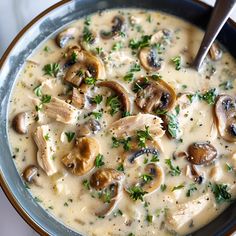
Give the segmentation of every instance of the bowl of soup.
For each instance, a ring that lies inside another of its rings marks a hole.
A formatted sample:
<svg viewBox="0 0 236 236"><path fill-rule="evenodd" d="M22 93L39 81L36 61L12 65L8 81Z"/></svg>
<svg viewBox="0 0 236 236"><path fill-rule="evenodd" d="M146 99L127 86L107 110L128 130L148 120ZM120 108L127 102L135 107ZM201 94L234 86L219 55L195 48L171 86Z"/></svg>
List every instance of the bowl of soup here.
<svg viewBox="0 0 236 236"><path fill-rule="evenodd" d="M222 235L232 232L235 225L236 167L236 111L235 88L236 70L235 25L231 22L225 26L218 40L212 46L199 72L190 67L200 44L211 11L210 7L195 1L147 1L138 3L134 1L92 1L63 1L47 10L29 24L17 37L1 59L0 86L1 107L0 148L1 185L10 201L27 222L42 235L125 235L129 236L150 235Z"/></svg>

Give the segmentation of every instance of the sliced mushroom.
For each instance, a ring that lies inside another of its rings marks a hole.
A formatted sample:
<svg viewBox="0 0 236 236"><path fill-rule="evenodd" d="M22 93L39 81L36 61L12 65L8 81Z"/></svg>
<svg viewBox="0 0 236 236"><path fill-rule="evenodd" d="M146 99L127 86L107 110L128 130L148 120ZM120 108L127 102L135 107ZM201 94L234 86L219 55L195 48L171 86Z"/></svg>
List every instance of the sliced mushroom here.
<svg viewBox="0 0 236 236"><path fill-rule="evenodd" d="M213 43L209 51L210 58L214 61L220 60L222 56L222 51L217 43Z"/></svg>
<svg viewBox="0 0 236 236"><path fill-rule="evenodd" d="M236 99L228 95L220 95L217 100L216 104L215 105L215 111L216 119L218 130L222 138L230 142L236 142Z"/></svg>
<svg viewBox="0 0 236 236"><path fill-rule="evenodd" d="M120 84L118 82L112 81L105 81L98 83L98 86L107 87L111 89L117 94L121 101L123 105L123 109L126 113L127 112L131 113L131 104L128 93L124 87Z"/></svg>
<svg viewBox="0 0 236 236"><path fill-rule="evenodd" d="M92 134L90 133L95 134L101 130L101 126L100 122L95 119L90 119L83 124L79 125L78 130L78 137L82 137L90 135Z"/></svg>
<svg viewBox="0 0 236 236"><path fill-rule="evenodd" d="M142 187L145 192L150 193L158 189L163 182L164 178L164 173L161 167L153 163L150 163L146 165L144 171L145 169L145 174L151 175L152 179L151 181L147 183L143 182L141 184Z"/></svg>
<svg viewBox="0 0 236 236"><path fill-rule="evenodd" d="M13 119L12 122L12 126L17 133L22 134L26 134L28 131L27 113L25 112L20 112L22 113L18 113Z"/></svg>
<svg viewBox="0 0 236 236"><path fill-rule="evenodd" d="M162 43L163 39L164 41L166 37L170 36L170 32L171 34L170 30L166 29L161 29L163 30L160 30L154 34L152 36L150 42L151 44Z"/></svg>
<svg viewBox="0 0 236 236"><path fill-rule="evenodd" d="M136 81L136 83L143 89L140 89L137 93L137 95L135 101L138 107L139 107L144 111L148 113L159 111L164 111L166 112L172 109L175 105L176 100L176 96L175 92L172 87L162 80L161 79L155 80L150 76L146 78L142 78Z"/></svg>
<svg viewBox="0 0 236 236"><path fill-rule="evenodd" d="M28 165L30 166L26 167L22 174L25 181L29 183L33 183L35 180L36 175L37 177L38 172L38 168L34 165Z"/></svg>
<svg viewBox="0 0 236 236"><path fill-rule="evenodd" d="M149 127L150 134L158 138L162 137L164 134L164 132L161 125L162 121L161 118L158 117L154 115L148 114L140 114L142 113L138 114L139 115L125 117L118 120L111 124L110 129L111 133L116 137L120 138L121 137L129 136L130 137L135 135L138 129L139 130L145 130L145 126Z"/></svg>
<svg viewBox="0 0 236 236"><path fill-rule="evenodd" d="M215 147L209 143L207 142L197 142L199 143L194 143L189 146L188 149L188 156L187 158L190 163L197 165L208 164L214 159L217 157L217 151Z"/></svg>
<svg viewBox="0 0 236 236"><path fill-rule="evenodd" d="M64 79L68 82L69 82L78 87L79 87L85 77L92 77L96 79L104 79L105 77L105 69L103 63L100 58L99 58L84 50L82 50L78 52L77 57L76 63L71 66L68 70L66 74Z"/></svg>
<svg viewBox="0 0 236 236"><path fill-rule="evenodd" d="M48 176L50 176L57 172L57 170L54 162L52 158L53 154L52 148L50 140L46 140L45 137L47 134L49 129L48 125L44 125L37 127L35 132L33 135L34 140L38 148L37 155L37 161L39 165L45 172Z"/></svg>
<svg viewBox="0 0 236 236"><path fill-rule="evenodd" d="M57 45L62 48L64 48L68 42L69 40L73 39L76 32L76 28L72 28L74 27L70 28L69 28L65 30L58 34L57 38L56 39Z"/></svg>
<svg viewBox="0 0 236 236"><path fill-rule="evenodd" d="M64 101L59 99L55 97L52 97L50 102L43 105L44 110L43 110L47 116L56 120L63 123L72 123L75 119L77 115L77 109Z"/></svg>
<svg viewBox="0 0 236 236"><path fill-rule="evenodd" d="M74 87L73 86L72 95L72 105L79 109L82 109L84 107L85 103L85 97L84 93L79 90L81 89L78 89Z"/></svg>
<svg viewBox="0 0 236 236"><path fill-rule="evenodd" d="M100 31L100 34L103 39L111 39L112 37L117 36L124 30L124 26L125 20L123 16L117 15L119 16L114 16L114 18L112 20L113 25L111 31L103 31L105 30Z"/></svg>
<svg viewBox="0 0 236 236"><path fill-rule="evenodd" d="M99 153L99 145L96 139L89 137L83 137L77 139L74 147L71 152L62 158L62 163L69 169L72 174L79 176L83 175L89 172L94 166L94 162L96 157Z"/></svg>
<svg viewBox="0 0 236 236"><path fill-rule="evenodd" d="M161 68L163 64L163 60L158 53L156 48L154 47L145 47L141 49L139 53L139 57L141 64L148 72L152 72L159 71Z"/></svg>

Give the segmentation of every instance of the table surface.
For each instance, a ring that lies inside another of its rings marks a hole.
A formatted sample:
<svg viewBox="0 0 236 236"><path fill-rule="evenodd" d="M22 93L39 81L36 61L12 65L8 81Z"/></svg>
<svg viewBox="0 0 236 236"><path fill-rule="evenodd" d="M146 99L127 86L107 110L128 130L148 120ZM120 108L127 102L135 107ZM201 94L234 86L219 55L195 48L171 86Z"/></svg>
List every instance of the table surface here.
<svg viewBox="0 0 236 236"><path fill-rule="evenodd" d="M48 7L57 2L59 0L36 1L28 0L1 0L0 3L0 58L3 53L12 40L21 29L33 18L38 14ZM38 235L35 231L30 228L18 214L8 201L1 189L0 190L0 236L34 236ZM207 0L203 1L213 5L215 1L213 0ZM233 13L232 17L236 22L236 8ZM7 20L7 24L3 23Z"/></svg>

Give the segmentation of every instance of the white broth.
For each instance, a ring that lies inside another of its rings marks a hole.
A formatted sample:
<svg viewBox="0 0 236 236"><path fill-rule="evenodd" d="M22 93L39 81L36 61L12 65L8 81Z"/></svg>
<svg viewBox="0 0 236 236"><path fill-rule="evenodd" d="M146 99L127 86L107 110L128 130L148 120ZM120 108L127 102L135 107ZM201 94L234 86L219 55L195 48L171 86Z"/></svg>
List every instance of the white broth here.
<svg viewBox="0 0 236 236"><path fill-rule="evenodd" d="M191 69L190 65L203 37L203 32L193 25L173 16L158 12L131 9L100 12L79 20L66 27L56 38L47 39L26 62L13 89L9 113L9 138L15 164L26 186L42 207L68 227L85 235L125 235L130 236L188 234L209 223L225 209L236 196L236 145L235 91L236 67L235 59L220 45L216 43L204 63L200 72Z"/></svg>

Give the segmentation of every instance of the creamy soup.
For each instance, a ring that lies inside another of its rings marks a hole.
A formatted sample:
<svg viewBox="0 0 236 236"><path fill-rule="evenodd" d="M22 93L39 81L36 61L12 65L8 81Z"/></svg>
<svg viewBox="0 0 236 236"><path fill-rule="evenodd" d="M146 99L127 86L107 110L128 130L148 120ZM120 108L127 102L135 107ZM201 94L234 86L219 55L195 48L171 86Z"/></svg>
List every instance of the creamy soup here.
<svg viewBox="0 0 236 236"><path fill-rule="evenodd" d="M236 194L235 174L236 168L236 113L235 92L236 62L225 49L217 43L213 45L199 73L190 66L202 39L203 32L194 26L180 19L164 13L131 9L100 12L74 22L62 29L53 37L44 42L26 61L13 90L10 103L9 118L9 138L15 164L26 186L40 205L62 223L76 231L86 235L125 235L130 236L186 234L194 231L210 222L232 202Z"/></svg>

